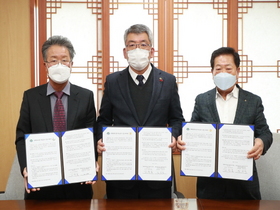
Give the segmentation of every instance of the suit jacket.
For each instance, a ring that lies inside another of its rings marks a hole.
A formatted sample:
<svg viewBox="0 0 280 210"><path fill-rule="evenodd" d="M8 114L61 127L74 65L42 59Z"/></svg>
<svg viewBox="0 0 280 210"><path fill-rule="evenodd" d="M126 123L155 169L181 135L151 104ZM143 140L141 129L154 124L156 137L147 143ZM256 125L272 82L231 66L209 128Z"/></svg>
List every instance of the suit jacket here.
<svg viewBox="0 0 280 210"><path fill-rule="evenodd" d="M182 114L176 81L174 76L156 68L152 65L152 69L151 74L153 74L153 85L152 96L149 103L148 110L144 119L144 123L140 124L136 110L130 94L129 85L130 74L127 68L122 71L113 73L107 76L105 84L105 87L100 110L100 114L97 120L98 128L97 141L102 137L102 126L146 126L171 126L173 131L173 136L176 137L181 134L182 123L184 120ZM171 184L166 182L148 182L156 188L160 188L166 186L171 186ZM117 186L123 188L129 188L133 185L131 181L122 183L114 182Z"/></svg>
<svg viewBox="0 0 280 210"><path fill-rule="evenodd" d="M26 160L25 141L24 136L25 134L34 133L53 132L52 112L51 110L50 97L46 95L47 93L47 84L45 84L40 86L30 89L24 92L23 99L20 111L20 115L17 126L16 131L16 146L21 172L23 172L23 170L26 166ZM85 89L75 85L70 84L70 95L68 98L67 128L67 130L70 130L96 126L96 114L94 102L93 95L92 91Z"/></svg>
<svg viewBox="0 0 280 210"><path fill-rule="evenodd" d="M228 198L243 199L247 198L256 199L260 198L258 176L254 160L253 175L254 182L231 180L209 178L198 178L197 187L197 194L199 198L227 198L227 191L231 191L232 195L228 195ZM254 134L255 138L261 138L264 144L264 149L263 153L264 155L271 145L273 140L263 112L264 108L260 97L242 89L237 85L239 89L239 95L236 113L235 115L234 124L253 124L255 128ZM191 121L203 122L220 123L220 119L218 113L216 105L216 87L208 92L198 95L195 100L195 104L192 116ZM246 195L240 191L246 192L248 194Z"/></svg>

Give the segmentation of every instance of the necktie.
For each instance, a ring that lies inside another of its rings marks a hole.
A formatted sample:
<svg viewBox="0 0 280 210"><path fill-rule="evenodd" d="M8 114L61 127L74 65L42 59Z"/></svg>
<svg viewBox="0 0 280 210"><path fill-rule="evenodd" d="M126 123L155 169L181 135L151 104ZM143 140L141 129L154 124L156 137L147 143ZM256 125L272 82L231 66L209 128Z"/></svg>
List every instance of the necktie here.
<svg viewBox="0 0 280 210"><path fill-rule="evenodd" d="M143 86L144 83L143 82L144 76L142 75L137 75L136 79L139 81L138 87L139 86Z"/></svg>
<svg viewBox="0 0 280 210"><path fill-rule="evenodd" d="M63 92L55 92L54 94L57 98L54 109L53 127L54 131L54 132L63 131L67 130L66 129L66 126L65 113L63 104L61 100L62 96L63 96Z"/></svg>

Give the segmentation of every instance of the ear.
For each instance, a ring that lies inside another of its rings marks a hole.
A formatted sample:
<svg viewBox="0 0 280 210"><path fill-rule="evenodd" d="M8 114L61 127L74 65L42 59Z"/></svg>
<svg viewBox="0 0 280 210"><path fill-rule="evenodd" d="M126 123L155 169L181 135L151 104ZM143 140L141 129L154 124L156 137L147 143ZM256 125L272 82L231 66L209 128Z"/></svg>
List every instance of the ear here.
<svg viewBox="0 0 280 210"><path fill-rule="evenodd" d="M127 52L126 48L123 48L123 54L125 59L128 59Z"/></svg>
<svg viewBox="0 0 280 210"><path fill-rule="evenodd" d="M73 60L70 64L70 72L72 72Z"/></svg>
<svg viewBox="0 0 280 210"><path fill-rule="evenodd" d="M236 71L236 77L238 81L240 71L240 67L238 67Z"/></svg>
<svg viewBox="0 0 280 210"><path fill-rule="evenodd" d="M153 47L152 47L150 51L150 58L153 58L154 56L154 51L155 51Z"/></svg>
<svg viewBox="0 0 280 210"><path fill-rule="evenodd" d="M47 73L48 75L48 68L46 63L44 61L44 66Z"/></svg>

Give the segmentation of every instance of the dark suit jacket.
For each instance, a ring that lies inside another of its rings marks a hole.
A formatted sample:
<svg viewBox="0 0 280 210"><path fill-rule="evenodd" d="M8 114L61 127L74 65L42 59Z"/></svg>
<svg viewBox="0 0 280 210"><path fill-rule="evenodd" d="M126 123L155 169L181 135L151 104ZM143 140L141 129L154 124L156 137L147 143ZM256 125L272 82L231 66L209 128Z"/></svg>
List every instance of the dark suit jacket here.
<svg viewBox="0 0 280 210"><path fill-rule="evenodd" d="M52 114L51 110L50 97L46 96L47 90L47 84L45 84L40 86L30 89L24 92L23 99L20 112L20 116L18 122L16 130L16 146L21 172L23 172L23 170L26 166L26 162L25 141L24 136L25 134L34 133L53 132ZM96 114L94 102L93 95L92 91L85 89L75 85L70 84L70 95L68 98L67 128L67 130L79 129L89 127L95 127L96 119ZM39 194L37 191L33 194ZM46 190L42 188L41 191Z"/></svg>
<svg viewBox="0 0 280 210"><path fill-rule="evenodd" d="M100 114L97 120L98 128L97 141L102 137L102 126L146 126L165 126L170 125L173 129L173 136L176 137L181 134L182 123L184 120L182 114L176 81L174 76L156 68L152 65L152 69L151 74L153 74L153 85L152 96L150 100L148 109L143 123L141 125L130 94L129 85L130 74L127 67L125 70L113 73L107 76L100 110ZM171 186L171 184L167 182L149 182L153 187L158 188L169 186ZM122 183L115 182L117 187L128 188L133 185L133 182L130 181Z"/></svg>
<svg viewBox="0 0 280 210"><path fill-rule="evenodd" d="M258 177L256 167L254 161L253 176L254 182L231 180L208 178L198 178L197 185L197 194L198 198L211 198L216 199L221 198L250 199L258 199L260 198ZM263 112L264 108L260 97L242 89L237 85L239 89L239 95L236 113L235 115L234 124L253 124L255 128L254 136L263 140L264 146L264 155L271 145L273 140ZM192 115L191 121L216 123L220 123L220 119L218 113L216 105L216 87L208 92L198 95L195 100L195 106Z"/></svg>

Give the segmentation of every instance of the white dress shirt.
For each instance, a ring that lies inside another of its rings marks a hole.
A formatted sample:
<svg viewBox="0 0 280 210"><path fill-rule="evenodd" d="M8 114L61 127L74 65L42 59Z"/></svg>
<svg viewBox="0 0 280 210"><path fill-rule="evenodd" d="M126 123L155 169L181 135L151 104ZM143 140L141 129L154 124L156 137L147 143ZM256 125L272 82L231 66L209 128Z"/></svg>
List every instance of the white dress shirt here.
<svg viewBox="0 0 280 210"><path fill-rule="evenodd" d="M234 121L237 107L239 90L235 85L234 88L228 95L227 93L226 99L222 99L224 98L218 93L220 92L216 91L216 104L220 120L221 123L231 123L231 125Z"/></svg>
<svg viewBox="0 0 280 210"><path fill-rule="evenodd" d="M149 76L152 69L151 64L149 64L148 69L144 72L143 77L144 75L143 84L144 82L144 85L147 80ZM129 65L129 72L134 82L138 85L139 83L139 81L135 78L139 75L133 71Z"/></svg>

